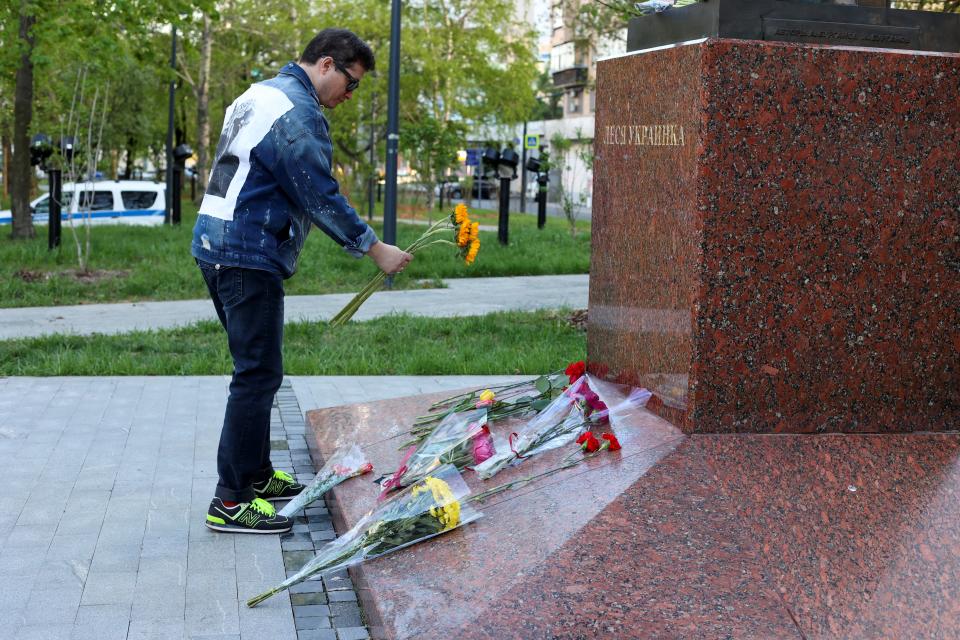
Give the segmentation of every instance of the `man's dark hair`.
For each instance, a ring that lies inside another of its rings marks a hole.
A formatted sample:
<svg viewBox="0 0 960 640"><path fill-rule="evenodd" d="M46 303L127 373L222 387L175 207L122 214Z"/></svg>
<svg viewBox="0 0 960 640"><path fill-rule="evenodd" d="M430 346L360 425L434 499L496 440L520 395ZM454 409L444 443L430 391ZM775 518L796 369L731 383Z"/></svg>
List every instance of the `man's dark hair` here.
<svg viewBox="0 0 960 640"><path fill-rule="evenodd" d="M368 72L373 71L375 67L375 60L373 52L365 42L351 31L339 28L329 28L321 31L311 40L302 53L300 61L307 64L313 64L321 58L329 56L344 66L349 66L357 62Z"/></svg>

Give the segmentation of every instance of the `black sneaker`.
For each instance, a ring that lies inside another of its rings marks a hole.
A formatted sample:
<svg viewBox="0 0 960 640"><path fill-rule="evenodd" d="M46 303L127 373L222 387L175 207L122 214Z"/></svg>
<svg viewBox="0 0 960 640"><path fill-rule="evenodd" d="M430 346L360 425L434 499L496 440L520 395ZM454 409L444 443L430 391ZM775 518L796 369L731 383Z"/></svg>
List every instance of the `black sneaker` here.
<svg viewBox="0 0 960 640"><path fill-rule="evenodd" d="M272 505L264 500L256 498L251 502L239 503L232 507L226 507L221 499L215 497L211 502L206 518L206 526L213 530L226 532L268 534L289 532L294 521L290 518L277 515L276 510Z"/></svg>
<svg viewBox="0 0 960 640"><path fill-rule="evenodd" d="M264 500L274 502L272 501L288 500L296 496L304 489L304 485L297 483L292 476L282 471L274 471L273 476L259 483L252 484L256 496Z"/></svg>

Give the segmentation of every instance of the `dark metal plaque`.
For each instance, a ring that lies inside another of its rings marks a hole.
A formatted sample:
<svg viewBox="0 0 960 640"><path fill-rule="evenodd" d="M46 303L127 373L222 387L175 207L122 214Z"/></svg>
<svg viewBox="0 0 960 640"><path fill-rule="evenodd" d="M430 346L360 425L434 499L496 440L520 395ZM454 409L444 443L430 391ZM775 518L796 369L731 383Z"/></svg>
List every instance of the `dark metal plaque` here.
<svg viewBox="0 0 960 640"><path fill-rule="evenodd" d="M881 6L851 6L790 0L703 0L693 4L631 19L628 26L628 52L708 37L795 42L819 44L945 52L960 52L960 14L895 9Z"/></svg>

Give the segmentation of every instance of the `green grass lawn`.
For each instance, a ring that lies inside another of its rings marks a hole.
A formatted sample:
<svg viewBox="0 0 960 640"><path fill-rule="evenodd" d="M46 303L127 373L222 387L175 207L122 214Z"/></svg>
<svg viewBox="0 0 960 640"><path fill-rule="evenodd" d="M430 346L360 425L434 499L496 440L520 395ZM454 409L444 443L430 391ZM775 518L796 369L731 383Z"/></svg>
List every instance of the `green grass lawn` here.
<svg viewBox="0 0 960 640"><path fill-rule="evenodd" d="M5 237L0 238L0 307L46 306L131 301L193 299L207 296L200 275L189 253L196 207L186 202L181 227L93 226L90 267L94 275L85 279L75 274L77 263L74 242L69 228L64 225L61 249L48 252L45 226L37 226L38 238L28 241L12 241ZM481 232L482 247L476 262L467 268L442 247L432 247L419 255L394 284L395 288L413 288L441 278L585 273L589 271L590 236L588 223L578 223L578 235L572 238L566 220L550 217L544 230L537 230L535 214L511 214L509 246L499 246L495 232ZM287 284L286 290L289 295L353 292L362 288L377 269L370 259L355 260L316 228L306 243L298 272ZM402 223L398 225L398 244L405 247L423 232L422 226ZM495 212L476 211L474 217L484 224L495 223ZM411 214L417 208L408 206L401 214Z"/></svg>
<svg viewBox="0 0 960 640"><path fill-rule="evenodd" d="M295 323L286 326L284 353L286 374L292 375L395 375L538 374L563 368L569 362L585 358L585 333L568 322L569 311L502 312L485 316L452 319L391 316L331 329L324 323ZM224 331L216 322L205 322L187 328L109 336L56 336L40 338L0 341L0 375L13 376L208 375L229 374L232 369Z"/></svg>

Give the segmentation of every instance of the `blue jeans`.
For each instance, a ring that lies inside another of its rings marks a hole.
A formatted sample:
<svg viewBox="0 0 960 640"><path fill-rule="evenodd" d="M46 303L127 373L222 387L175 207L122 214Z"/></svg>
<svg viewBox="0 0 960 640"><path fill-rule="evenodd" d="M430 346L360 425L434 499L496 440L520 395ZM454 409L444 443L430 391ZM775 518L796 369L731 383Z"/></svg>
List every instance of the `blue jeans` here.
<svg viewBox="0 0 960 640"><path fill-rule="evenodd" d="M268 478L274 474L270 457L270 415L274 397L283 379L282 350L284 303L283 279L280 275L261 270L223 266L197 261L220 320L226 331L234 367L219 445L217 460L219 479L215 495L224 501L248 502L254 499L252 484Z"/></svg>

